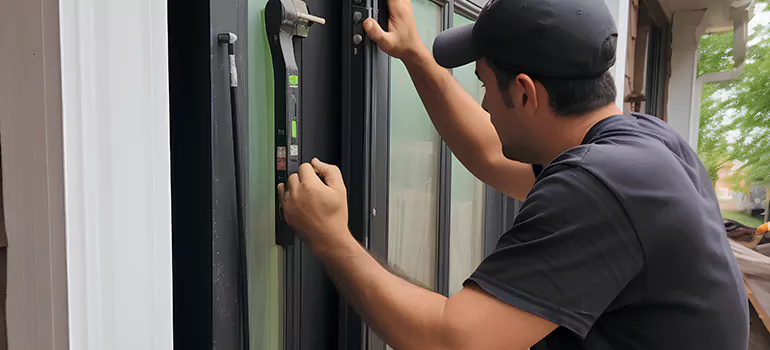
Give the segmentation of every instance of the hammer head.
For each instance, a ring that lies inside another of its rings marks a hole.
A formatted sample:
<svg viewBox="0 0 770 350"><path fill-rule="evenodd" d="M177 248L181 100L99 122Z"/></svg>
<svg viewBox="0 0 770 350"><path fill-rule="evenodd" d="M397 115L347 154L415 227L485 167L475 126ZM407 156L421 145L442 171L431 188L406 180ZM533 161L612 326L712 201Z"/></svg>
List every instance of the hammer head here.
<svg viewBox="0 0 770 350"><path fill-rule="evenodd" d="M309 28L312 23L308 18L317 18L317 17L310 15L306 4L303 0L281 0L281 2L283 9L282 30L286 31L296 36L307 37L309 32Z"/></svg>

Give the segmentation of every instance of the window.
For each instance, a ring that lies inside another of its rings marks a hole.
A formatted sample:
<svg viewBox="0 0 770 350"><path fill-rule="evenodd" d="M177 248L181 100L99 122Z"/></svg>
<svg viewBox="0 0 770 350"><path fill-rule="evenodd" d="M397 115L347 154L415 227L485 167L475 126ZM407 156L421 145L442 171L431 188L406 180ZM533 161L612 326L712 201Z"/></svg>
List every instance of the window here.
<svg viewBox="0 0 770 350"><path fill-rule="evenodd" d="M388 260L391 266L414 282L435 291L437 282L437 222L438 158L441 141L431 122L403 62L391 58L390 176ZM414 0L412 4L420 36L428 47L432 47L432 42L442 28L442 7L428 0Z"/></svg>
<svg viewBox="0 0 770 350"><path fill-rule="evenodd" d="M451 172L450 218L443 218L449 221L449 259L440 259L438 250L439 222L438 204L440 168L439 164L441 141L432 124L413 85L405 66L398 60L391 60L390 160L389 237L388 259L391 266L414 282L435 291L439 289L437 285L440 261L449 261L448 274L449 296L462 289L462 284L476 268L483 258L484 205L486 186L472 175L456 158L452 157ZM443 27L442 7L428 0L418 0L413 2L418 32L427 46L432 48L432 42ZM475 63L454 70L453 74L463 87L481 103L483 96L483 89L475 74ZM458 14L453 14L454 26L470 24L473 20Z"/></svg>
<svg viewBox="0 0 770 350"><path fill-rule="evenodd" d="M473 175L453 156L452 161L450 241L449 258L449 294L453 295L462 289L462 284L482 261L483 255L484 205L486 186ZM481 103L484 93L483 88L475 73L475 63L454 69L453 74L460 84L474 97ZM470 19L455 13L453 21L455 27L473 23Z"/></svg>
<svg viewBox="0 0 770 350"><path fill-rule="evenodd" d="M631 16L633 20L629 29L629 38L626 57L625 91L619 91L619 94L624 94L625 103L624 112L641 112L657 116L661 119L665 118L665 91L668 72L668 56L666 50L670 35L666 17L662 14L662 10L654 2L642 0L635 6L631 6Z"/></svg>
<svg viewBox="0 0 770 350"><path fill-rule="evenodd" d="M666 99L668 80L669 78L668 45L670 38L670 27L663 18L655 22L654 18L649 22L649 30L646 45L647 53L645 61L646 76L643 84L646 97L644 104L644 112L666 120Z"/></svg>

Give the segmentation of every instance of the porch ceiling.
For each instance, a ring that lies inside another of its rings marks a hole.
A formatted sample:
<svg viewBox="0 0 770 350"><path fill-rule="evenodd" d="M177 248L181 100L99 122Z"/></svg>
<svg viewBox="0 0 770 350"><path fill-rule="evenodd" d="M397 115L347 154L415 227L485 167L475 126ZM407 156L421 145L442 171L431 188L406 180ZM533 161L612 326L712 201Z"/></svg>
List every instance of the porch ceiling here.
<svg viewBox="0 0 770 350"><path fill-rule="evenodd" d="M707 0L661 0L663 7L671 13L688 10L706 9L715 1Z"/></svg>
<svg viewBox="0 0 770 350"><path fill-rule="evenodd" d="M676 12L696 10L709 10L709 21L712 28L723 27L731 27L733 23L731 16L731 11L733 7L742 7L739 5L747 0L659 0L661 6L669 18Z"/></svg>

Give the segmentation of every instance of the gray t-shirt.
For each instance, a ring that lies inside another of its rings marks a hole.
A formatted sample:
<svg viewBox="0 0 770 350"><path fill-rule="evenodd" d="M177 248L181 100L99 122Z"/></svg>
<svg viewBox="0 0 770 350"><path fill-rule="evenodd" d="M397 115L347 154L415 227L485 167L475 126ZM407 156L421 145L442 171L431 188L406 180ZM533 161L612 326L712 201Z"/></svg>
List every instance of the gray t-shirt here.
<svg viewBox="0 0 770 350"><path fill-rule="evenodd" d="M692 148L665 123L654 117L635 114L631 116L614 116L597 123L586 136L583 144L567 151L542 170L511 229L501 237L496 249L468 280L498 298L521 309L561 326L532 349L668 349L733 350L746 349L748 342L748 300L737 265L727 240L717 200L707 172Z"/></svg>

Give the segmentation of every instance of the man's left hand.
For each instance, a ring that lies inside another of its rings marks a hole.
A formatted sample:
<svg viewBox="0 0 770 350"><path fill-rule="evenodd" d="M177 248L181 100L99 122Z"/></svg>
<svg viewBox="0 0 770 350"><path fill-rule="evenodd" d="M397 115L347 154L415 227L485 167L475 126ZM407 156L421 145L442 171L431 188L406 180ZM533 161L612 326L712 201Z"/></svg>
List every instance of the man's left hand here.
<svg viewBox="0 0 770 350"><path fill-rule="evenodd" d="M335 166L324 163L317 159L313 159L312 163L306 163L301 165L297 174L292 174L288 179L287 183L278 185L278 194L287 223L294 228L300 238L314 251L322 251L338 240L350 235L348 228L347 194L340 170Z"/></svg>

